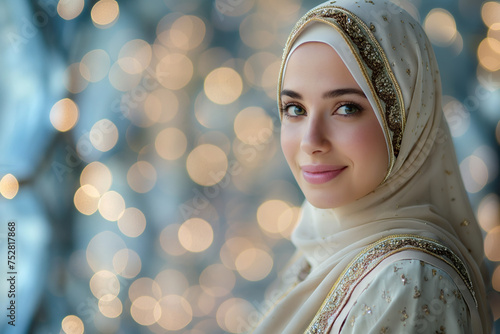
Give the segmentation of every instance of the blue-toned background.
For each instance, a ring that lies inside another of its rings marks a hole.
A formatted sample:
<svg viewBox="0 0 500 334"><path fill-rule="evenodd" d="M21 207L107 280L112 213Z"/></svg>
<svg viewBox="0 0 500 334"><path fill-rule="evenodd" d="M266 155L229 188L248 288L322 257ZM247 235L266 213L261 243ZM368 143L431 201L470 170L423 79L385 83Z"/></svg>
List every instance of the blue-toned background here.
<svg viewBox="0 0 500 334"><path fill-rule="evenodd" d="M303 199L280 152L275 87L282 49L291 27L304 12L322 1L294 0L156 0L126 1L104 0L7 0L0 2L0 273L0 333L198 333L245 332L265 308L262 294L293 252L289 237ZM421 21L434 46L443 77L444 109L456 144L462 175L485 236L485 247L492 283L489 292L495 320L500 318L500 214L498 166L500 134L500 1L450 0L396 1ZM16 327L8 326L7 244L7 222L16 223Z"/></svg>

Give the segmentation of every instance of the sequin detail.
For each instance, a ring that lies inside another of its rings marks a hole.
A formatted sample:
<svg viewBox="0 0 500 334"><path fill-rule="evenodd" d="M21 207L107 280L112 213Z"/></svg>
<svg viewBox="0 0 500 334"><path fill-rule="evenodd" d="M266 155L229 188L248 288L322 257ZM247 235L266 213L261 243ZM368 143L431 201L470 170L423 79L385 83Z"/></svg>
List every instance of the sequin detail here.
<svg viewBox="0 0 500 334"><path fill-rule="evenodd" d="M389 130L392 135L392 145L395 157L397 157L401 147L401 142L405 124L405 116L402 98L398 92L398 85L395 78L391 77L391 70L390 65L384 61L385 57L383 53L382 49L373 35L376 27L372 24L368 27L365 23L356 16L343 8L327 5L312 10L309 12L298 21L289 38L287 44L289 47L301 29L312 19L324 19L338 26L347 36L356 48L359 55L362 59L366 68L371 71L371 84L379 99L383 101L385 105L385 117Z"/></svg>
<svg viewBox="0 0 500 334"><path fill-rule="evenodd" d="M443 260L455 269L465 283L472 295L477 306L471 280L465 266L461 259L447 247L434 240L414 235L394 235L382 239L366 248L359 254L351 262L340 276L325 300L322 306L305 332L305 334L318 334L327 332L328 327L334 320L347 300L352 291L368 272L375 268L378 264L391 255L406 250L419 250ZM381 297L389 302L391 297L384 291ZM429 310L426 304L423 308L424 313Z"/></svg>

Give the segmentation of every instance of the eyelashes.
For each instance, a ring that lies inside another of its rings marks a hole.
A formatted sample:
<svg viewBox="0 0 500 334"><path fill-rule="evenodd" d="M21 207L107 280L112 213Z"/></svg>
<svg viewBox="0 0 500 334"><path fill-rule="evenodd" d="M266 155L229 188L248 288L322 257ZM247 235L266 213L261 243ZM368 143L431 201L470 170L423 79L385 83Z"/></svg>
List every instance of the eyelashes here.
<svg viewBox="0 0 500 334"><path fill-rule="evenodd" d="M334 108L333 115L337 115L343 117L352 117L359 116L364 109L357 103L353 102L343 102ZM307 112L305 108L301 105L295 102L282 104L284 105L280 107L280 113L287 119L293 118L297 118L301 116L306 116Z"/></svg>

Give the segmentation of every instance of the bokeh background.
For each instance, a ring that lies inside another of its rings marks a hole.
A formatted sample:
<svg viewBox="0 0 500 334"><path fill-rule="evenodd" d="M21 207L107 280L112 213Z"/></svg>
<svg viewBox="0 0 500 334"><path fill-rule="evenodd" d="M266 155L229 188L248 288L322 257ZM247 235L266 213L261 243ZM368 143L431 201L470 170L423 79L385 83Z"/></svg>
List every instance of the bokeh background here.
<svg viewBox="0 0 500 334"><path fill-rule="evenodd" d="M16 221L17 309L16 327L7 326L6 316L0 313L0 333L12 333L242 333L265 311L264 291L294 252L289 239L303 199L281 154L275 90L282 49L292 25L308 9L322 2L309 0L93 0L8 0L0 2L0 185L1 256L7 256L6 235L8 221ZM489 293L495 319L500 318L500 209L498 167L500 130L500 2L469 0L396 0L423 24L434 46L443 77L444 109L455 141L463 179L485 236L485 251L492 280ZM0 279L0 310L7 306L5 278ZM3 258L0 262L3 278L7 271Z"/></svg>

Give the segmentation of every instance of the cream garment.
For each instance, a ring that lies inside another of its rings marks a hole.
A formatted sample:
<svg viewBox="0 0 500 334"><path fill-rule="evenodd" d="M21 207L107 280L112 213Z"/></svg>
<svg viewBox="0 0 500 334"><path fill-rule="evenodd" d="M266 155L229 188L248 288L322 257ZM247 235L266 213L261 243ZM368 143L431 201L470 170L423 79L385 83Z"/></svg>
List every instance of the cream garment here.
<svg viewBox="0 0 500 334"><path fill-rule="evenodd" d="M316 209L305 201L299 223L292 236L299 259L283 277L284 294L278 289L271 289L255 333L303 333L331 295L332 287L338 287L343 271L368 246L390 235L405 235L418 241L418 236L437 240L436 244L453 254L465 264L462 269L462 287L469 276L477 304L470 307L470 319L479 317L483 333L490 333L491 321L485 297L485 290L480 268L483 258L482 235L475 219L462 183L453 146L441 107L441 88L438 67L430 44L421 26L404 10L387 1L363 1L339 0L326 2L307 13L297 24L287 41L279 81L280 88L286 71L286 61L298 45L312 41L324 42L332 46L340 56L369 100L385 133L390 161L386 180L375 191L360 199L343 207L332 209ZM334 314L328 314L328 327L333 325L340 309ZM309 329L309 333L325 333L327 326L316 330ZM340 286L345 289L356 289L361 280L354 285ZM414 252L423 254L430 250L423 247ZM446 261L435 254L438 264ZM352 294L346 294L343 306ZM310 272L307 276L303 273L310 266ZM358 272L370 272L359 267Z"/></svg>

